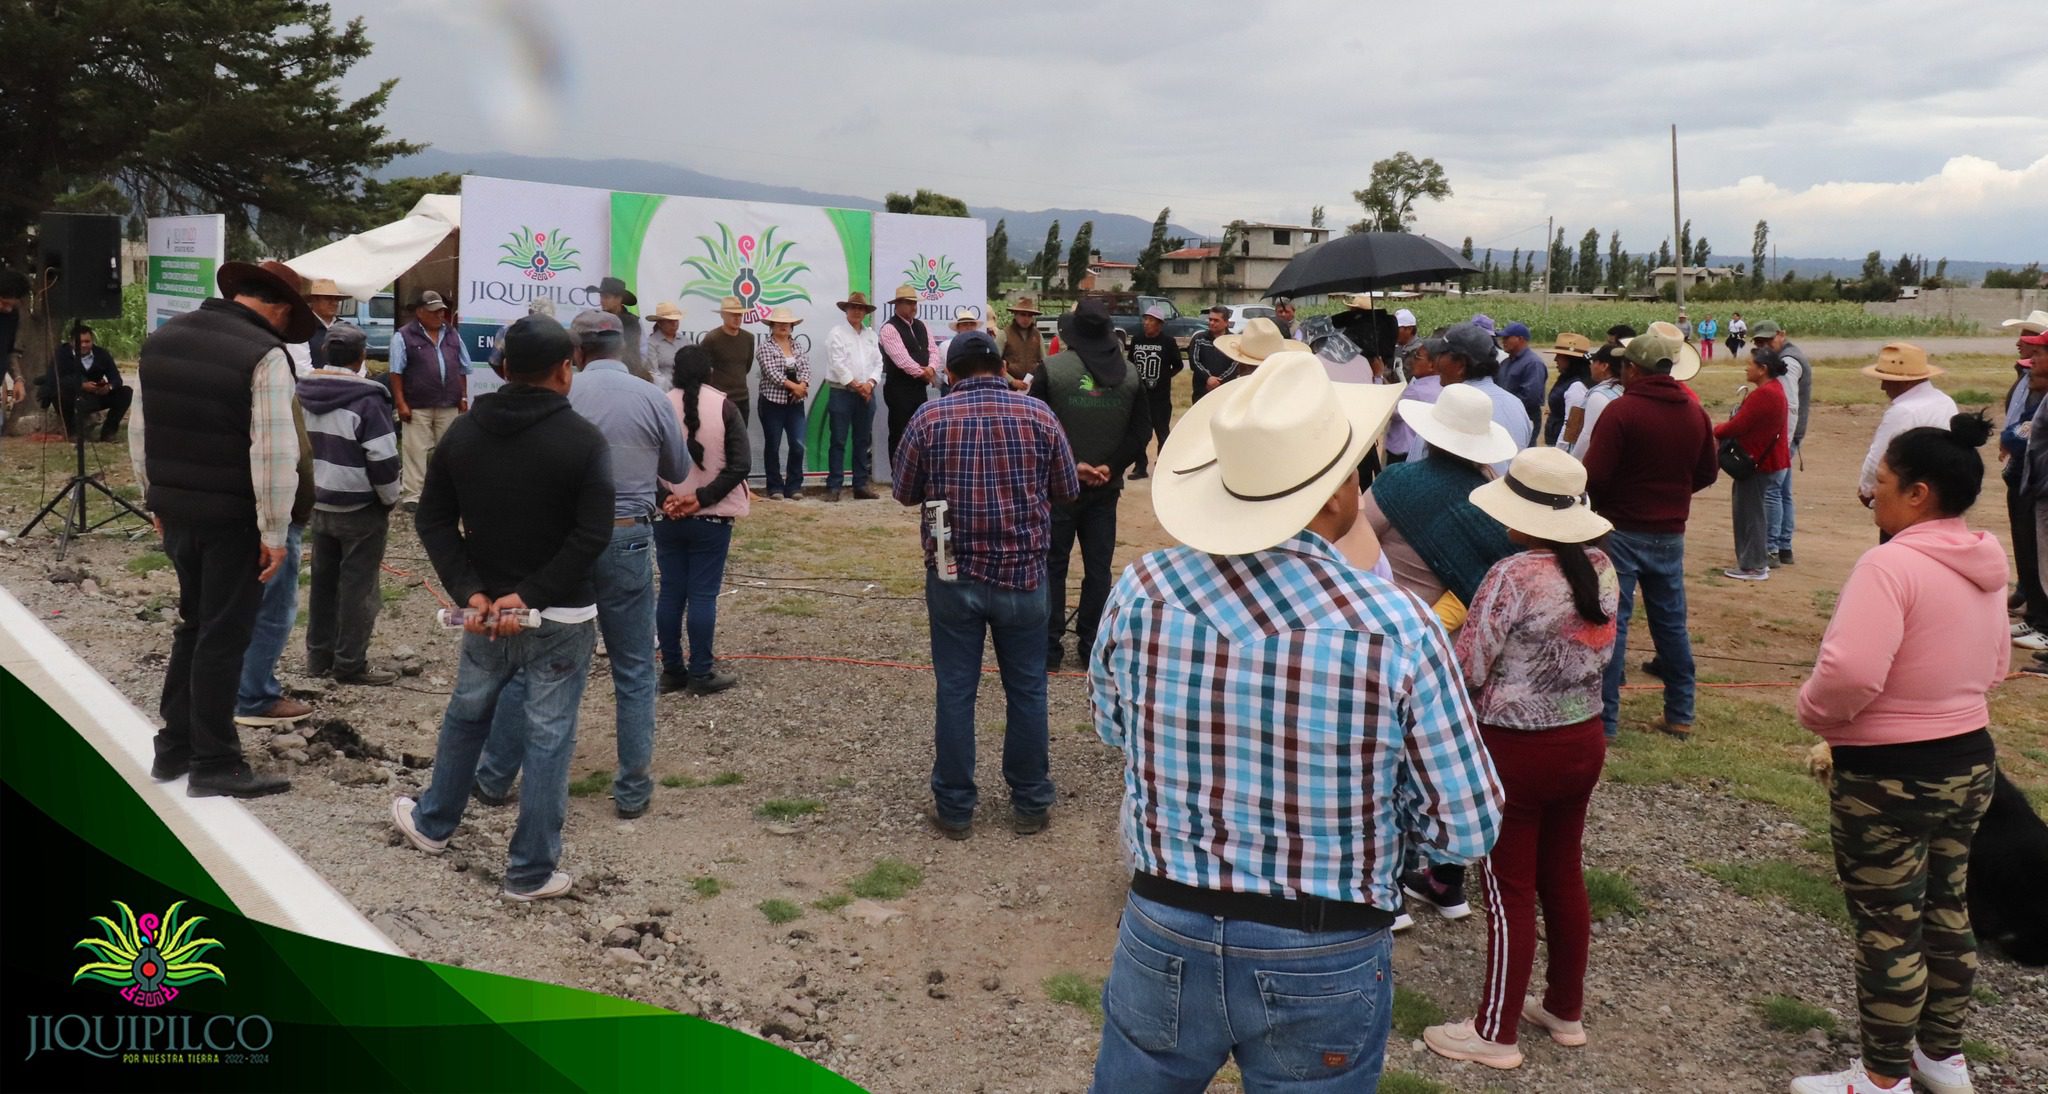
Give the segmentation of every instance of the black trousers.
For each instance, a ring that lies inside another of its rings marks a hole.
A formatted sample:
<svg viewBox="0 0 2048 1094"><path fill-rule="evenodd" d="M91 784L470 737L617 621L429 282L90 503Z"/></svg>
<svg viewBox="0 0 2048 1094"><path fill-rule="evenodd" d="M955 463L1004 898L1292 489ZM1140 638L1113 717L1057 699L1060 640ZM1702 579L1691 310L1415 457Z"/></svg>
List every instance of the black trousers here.
<svg viewBox="0 0 2048 1094"><path fill-rule="evenodd" d="M2048 586L2043 583L2048 577L2040 572L2034 499L2017 497L2019 491L2008 482L2007 503L2019 588L2025 600L2024 620L2038 630L2048 632Z"/></svg>
<svg viewBox="0 0 2048 1094"><path fill-rule="evenodd" d="M928 399L928 387L924 381L911 378L892 367L887 370L883 393L887 412L888 440L888 454L892 482L895 474L896 453L910 419Z"/></svg>
<svg viewBox="0 0 2048 1094"><path fill-rule="evenodd" d="M1148 391L1146 397L1152 433L1161 451L1170 431L1170 424L1173 407L1170 380L1162 379L1159 386ZM1141 473L1148 472L1147 454L1142 449L1134 464L1135 470Z"/></svg>
<svg viewBox="0 0 2048 1094"><path fill-rule="evenodd" d="M1057 667L1064 654L1062 642L1066 628L1067 576L1074 543L1079 540L1084 571L1074 626L1079 660L1086 663L1112 584L1111 564L1116 540L1116 519L1121 487L1084 488L1074 502L1052 506L1051 545L1047 566L1048 628L1048 667Z"/></svg>
<svg viewBox="0 0 2048 1094"><path fill-rule="evenodd" d="M90 416L103 410L107 412L100 434L100 440L108 440L113 437L132 402L134 390L131 386L115 388L103 395L81 391L72 391L60 395L66 425L74 438L82 433Z"/></svg>
<svg viewBox="0 0 2048 1094"><path fill-rule="evenodd" d="M306 638L308 671L314 674L351 677L367 668L367 651L382 600L380 570L387 542L389 510L374 503L352 512L314 511L310 524L310 543L313 554Z"/></svg>
<svg viewBox="0 0 2048 1094"><path fill-rule="evenodd" d="M194 770L209 772L231 769L242 762L242 752L233 719L243 661L261 604L263 585L259 582L261 542L254 520L216 524L186 522L163 517L163 542L180 582L180 620L175 630L160 706L165 726L154 740L158 758L190 758Z"/></svg>

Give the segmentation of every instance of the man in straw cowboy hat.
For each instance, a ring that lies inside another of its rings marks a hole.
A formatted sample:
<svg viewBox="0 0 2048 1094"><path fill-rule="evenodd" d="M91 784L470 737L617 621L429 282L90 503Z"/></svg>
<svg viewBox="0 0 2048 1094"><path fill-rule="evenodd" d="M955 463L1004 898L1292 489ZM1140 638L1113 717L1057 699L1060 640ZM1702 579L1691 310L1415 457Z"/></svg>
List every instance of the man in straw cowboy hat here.
<svg viewBox="0 0 2048 1094"><path fill-rule="evenodd" d="M893 482L895 453L910 418L928 398L928 388L937 381L941 360L936 341L926 324L917 317L918 294L914 287L906 284L897 289L891 299L893 314L880 329L878 339L885 364L884 398L888 415L888 440Z"/></svg>
<svg viewBox="0 0 2048 1094"><path fill-rule="evenodd" d="M1109 587L1124 469L1142 456L1151 434L1144 385L1119 348L1106 304L1090 298L1059 318L1063 350L1047 360L1033 378L1031 392L1052 408L1070 445L1081 485L1079 497L1053 506L1047 577L1049 603L1046 656L1048 671L1059 671L1063 662L1066 624L1066 581L1071 553L1078 538L1084 571L1074 626L1082 659L1092 646Z"/></svg>
<svg viewBox="0 0 2048 1094"><path fill-rule="evenodd" d="M672 386L674 354L688 342L680 337L680 324L685 312L676 304L667 300L657 303L653 313L648 318L651 329L647 337L643 358L652 380L660 391L665 392Z"/></svg>
<svg viewBox="0 0 2048 1094"><path fill-rule="evenodd" d="M951 396L923 405L908 423L894 465L893 496L905 506L945 503L944 514L933 513L922 530L936 695L931 823L950 840L968 838L976 805L974 712L985 640L992 639L1007 701L1002 772L1011 790L1014 831L1023 836L1043 831L1055 796L1049 766L1045 638L1047 626L1046 557L1051 535L1051 506L1073 500L1081 490L1074 459L1058 420L1044 403L1011 390L999 375L1004 366L992 336L972 331L953 340L946 361L955 385Z"/></svg>
<svg viewBox="0 0 2048 1094"><path fill-rule="evenodd" d="M1308 344L1285 336L1273 319L1255 318L1248 322L1243 334L1225 334L1214 338L1216 351L1231 362L1231 370L1225 380L1241 378L1252 374L1272 354L1280 352L1313 352Z"/></svg>
<svg viewBox="0 0 2048 1094"><path fill-rule="evenodd" d="M1949 420L1959 412L1955 400L1930 382L1946 371L1931 364L1926 350L1909 343L1893 342L1882 346L1875 362L1859 370L1866 376L1877 379L1889 402L1874 433L1872 444L1862 462L1857 489L1859 499L1865 507L1871 506L1875 493L1878 468L1891 439L1906 430L1919 427L1948 428Z"/></svg>
<svg viewBox="0 0 2048 1094"><path fill-rule="evenodd" d="M626 366L630 374L639 378L651 380L652 374L645 364L642 353L645 337L640 318L629 309L637 305L637 298L620 277L606 276L599 285L587 288L587 293L598 297L601 310L619 318L622 334L617 358Z"/></svg>
<svg viewBox="0 0 2048 1094"><path fill-rule="evenodd" d="M281 262L226 262L215 276L221 295L169 320L143 342L137 373L141 397L130 422L129 442L135 475L179 578L181 610L168 664L160 709L165 725L156 738L152 776L161 782L191 774L187 795L253 797L288 790L287 778L253 771L245 760L233 722L239 682L267 581L282 569L300 485L300 430L295 424L294 377L285 344L305 341L319 321L302 296L303 279Z"/></svg>
<svg viewBox="0 0 2048 1094"><path fill-rule="evenodd" d="M1010 308L1010 321L999 336L1006 376L1014 390L1024 390L1028 384L1028 377L1045 359L1043 341L1036 326L1040 313L1033 297L1021 296Z"/></svg>
<svg viewBox="0 0 2048 1094"><path fill-rule="evenodd" d="M705 334L700 343L711 357L712 367L709 383L739 409L743 421L751 420L752 410L748 393L747 377L753 366L756 353L756 337L741 328L746 309L738 297L728 296L722 299L719 306L720 327Z"/></svg>
<svg viewBox="0 0 2048 1094"><path fill-rule="evenodd" d="M468 410L468 375L473 367L461 336L447 324L448 306L437 291L423 291L414 307L414 319L396 331L390 343L389 371L392 376L396 415L402 424L403 504L416 509L428 462L435 447L458 416Z"/></svg>
<svg viewBox="0 0 2048 1094"><path fill-rule="evenodd" d="M1788 422L1794 466L1775 476L1767 486L1766 504L1769 533L1768 552L1775 565L1794 565L1793 539L1796 529L1794 501L1793 474L1799 467L1799 455L1808 426L1812 399L1812 369L1804 353L1776 322L1765 320L1759 322L1752 333L1754 347L1768 347L1785 368L1781 382L1788 399Z"/></svg>
<svg viewBox="0 0 2048 1094"><path fill-rule="evenodd" d="M1609 741L1618 736L1619 694L1626 667L1626 642L1636 589L1640 586L1657 655L1652 663L1664 684L1664 713L1652 728L1682 738L1690 736L1695 710L1695 668L1687 626L1683 537L1693 495L1713 483L1719 474L1712 424L1694 396L1673 375L1674 367L1690 350L1674 335L1652 332L1625 340L1621 395L1602 411L1583 452L1593 509L1616 525L1606 547L1619 576L1621 604L1614 650L1603 687L1603 721Z"/></svg>
<svg viewBox="0 0 2048 1094"><path fill-rule="evenodd" d="M303 296L319 322L305 344L288 346L298 377L303 379L315 369L327 367L327 360L323 350L328 331L338 319L340 303L346 296L331 278L314 278Z"/></svg>
<svg viewBox="0 0 2048 1094"><path fill-rule="evenodd" d="M1198 1089L1233 1054L1249 1088L1275 1088L1313 1078L1329 1089L1372 1089L1381 1070L1393 995L1390 930L1400 903L1397 877L1405 847L1420 846L1435 861L1463 862L1485 855L1496 835L1503 799L1445 634L1412 597L1350 565L1334 546L1358 517L1360 463L1386 427L1401 389L1390 385L1334 384L1314 354L1284 350L1188 412L1163 451L1151 494L1160 525L1182 545L1141 556L1116 585L1090 667L1092 705L1099 735L1124 753L1123 845L1135 868L1110 977L1095 1081L1098 1089ZM1344 1031L1311 1050L1294 1040L1305 1029Z"/></svg>
<svg viewBox="0 0 2048 1094"><path fill-rule="evenodd" d="M825 501L838 502L847 465L847 443L851 437L853 498L873 501L871 455L875 389L882 380L883 366L877 333L865 323L875 309L862 292L849 292L848 298L836 304L848 321L834 327L827 340L827 365L829 441Z"/></svg>

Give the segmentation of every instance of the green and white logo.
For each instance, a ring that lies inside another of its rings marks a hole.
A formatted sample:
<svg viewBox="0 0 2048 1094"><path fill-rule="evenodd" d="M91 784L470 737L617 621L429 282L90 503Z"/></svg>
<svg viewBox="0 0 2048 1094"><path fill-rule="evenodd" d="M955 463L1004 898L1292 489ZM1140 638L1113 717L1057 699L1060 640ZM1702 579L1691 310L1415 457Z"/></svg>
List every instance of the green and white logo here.
<svg viewBox="0 0 2048 1094"><path fill-rule="evenodd" d="M716 222L721 236L715 243L707 234L697 236L706 254L684 258L681 263L696 275L684 284L678 295L700 297L716 302L727 296L737 297L750 321L762 322L771 307L798 300L811 301L809 293L797 282L797 275L810 271L810 266L789 256L797 244L793 241L775 242L776 226L767 227L758 238L750 234L735 235L723 221Z"/></svg>

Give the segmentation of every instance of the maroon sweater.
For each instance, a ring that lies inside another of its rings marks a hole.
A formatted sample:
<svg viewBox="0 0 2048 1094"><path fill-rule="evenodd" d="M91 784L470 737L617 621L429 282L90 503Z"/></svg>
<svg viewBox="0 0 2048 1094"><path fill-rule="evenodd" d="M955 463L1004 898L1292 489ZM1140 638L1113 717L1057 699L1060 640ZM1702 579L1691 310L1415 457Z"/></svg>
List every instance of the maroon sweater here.
<svg viewBox="0 0 2048 1094"><path fill-rule="evenodd" d="M1692 494L1712 484L1719 473L1711 420L1683 384L1668 376L1649 377L1631 385L1601 413L1584 458L1593 508L1621 530L1649 534L1684 533Z"/></svg>

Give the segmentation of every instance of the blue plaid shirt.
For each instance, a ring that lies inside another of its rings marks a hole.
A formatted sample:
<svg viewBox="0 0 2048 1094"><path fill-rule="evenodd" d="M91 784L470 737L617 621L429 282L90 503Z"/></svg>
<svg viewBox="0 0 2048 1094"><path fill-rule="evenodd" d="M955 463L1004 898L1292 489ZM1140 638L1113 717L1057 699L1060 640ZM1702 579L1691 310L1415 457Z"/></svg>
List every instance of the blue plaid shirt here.
<svg viewBox="0 0 2048 1094"><path fill-rule="evenodd" d="M1035 591L1044 579L1050 543L1051 502L1073 500L1080 490L1075 464L1065 433L1045 402L1013 392L1001 377L976 375L953 385L948 395L920 407L907 426L892 465L893 495L904 506L945 498L954 551L961 577L1012 590ZM928 526L922 535L928 568L933 565L933 545Z"/></svg>
<svg viewBox="0 0 2048 1094"><path fill-rule="evenodd" d="M1294 897L1300 894L1399 910L1398 875L1408 841L1434 861L1462 863L1485 855L1497 836L1503 792L1479 733L1454 654L1427 607L1392 583L1351 566L1327 541L1306 531L1274 548L1245 556L1215 556L1182 546L1145 555L1126 570L1112 593L1091 661L1091 698L1099 734L1125 753L1124 842L1138 870L1204 889Z"/></svg>

